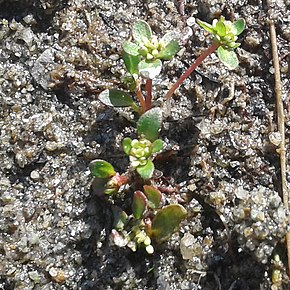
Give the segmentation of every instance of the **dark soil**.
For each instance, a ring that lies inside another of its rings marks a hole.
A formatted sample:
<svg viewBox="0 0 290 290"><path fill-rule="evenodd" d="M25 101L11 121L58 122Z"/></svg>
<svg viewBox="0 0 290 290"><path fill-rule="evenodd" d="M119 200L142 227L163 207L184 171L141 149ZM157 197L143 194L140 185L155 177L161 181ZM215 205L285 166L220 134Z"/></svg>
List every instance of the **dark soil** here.
<svg viewBox="0 0 290 290"><path fill-rule="evenodd" d="M289 289L290 283L287 274L287 257L284 238L289 224L289 216L282 203L279 156L276 151L277 147L269 139L277 130L277 116L275 106L274 74L268 22L270 17L275 20L283 91L287 150L289 153L290 119L289 49L290 31L290 1L275 1L272 7L267 7L265 1L245 0L225 1L153 1L71 0L65 1L43 0L0 0L0 163L0 289L169 289L218 289L228 290ZM164 119L160 137L166 141L166 149L156 161L156 167L171 185L179 185L181 195L186 195L190 201L185 205L189 215L169 241L155 247L155 253L151 256L140 250L133 252L127 248L119 248L111 244L109 237L112 227L112 214L109 206L92 193L88 165L91 160L101 158L110 161L120 173L126 171L129 163L120 146L124 136L135 136L135 120L130 110L107 108L96 97L105 88L122 88L120 78L126 73L120 55L120 44L129 37L131 24L138 19L145 19L159 37L172 30L180 34L183 48L175 59L164 63L162 74L154 83L154 106L162 106ZM212 39L194 22L195 18L210 22L222 14L228 19L245 18L247 26L240 38L241 46L236 50L241 66L230 72L213 53L180 88L169 102L163 103L163 96L171 85L192 62L212 43ZM287 177L289 182L289 160L287 158ZM184 11L178 4L184 2ZM280 261L273 262L278 254Z"/></svg>

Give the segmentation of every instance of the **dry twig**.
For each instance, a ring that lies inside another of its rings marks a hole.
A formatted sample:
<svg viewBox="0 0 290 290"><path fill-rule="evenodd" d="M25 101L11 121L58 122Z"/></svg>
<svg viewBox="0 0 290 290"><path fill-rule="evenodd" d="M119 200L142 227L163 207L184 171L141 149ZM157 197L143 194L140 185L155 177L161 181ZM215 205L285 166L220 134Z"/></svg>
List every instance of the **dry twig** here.
<svg viewBox="0 0 290 290"><path fill-rule="evenodd" d="M275 85L276 103L278 130L281 135L281 142L279 148L277 151L280 156L281 180L281 186L283 197L283 202L286 210L289 210L289 195L286 176L286 160L285 137L285 121L283 104L282 95L282 90L280 73L278 52L277 47L277 40L275 26L273 20L270 19L269 23L272 52L274 71ZM286 232L286 243L288 259L288 273L290 276L290 232Z"/></svg>

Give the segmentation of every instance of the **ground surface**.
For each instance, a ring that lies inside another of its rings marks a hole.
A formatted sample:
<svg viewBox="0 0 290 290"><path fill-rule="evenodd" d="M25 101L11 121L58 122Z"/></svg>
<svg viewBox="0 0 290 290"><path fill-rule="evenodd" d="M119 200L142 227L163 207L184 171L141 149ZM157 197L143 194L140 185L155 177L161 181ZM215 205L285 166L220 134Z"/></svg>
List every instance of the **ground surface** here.
<svg viewBox="0 0 290 290"><path fill-rule="evenodd" d="M177 1L112 1L70 0L66 1L40 0L0 0L0 126L1 130L0 147L0 289L243 289L290 289L285 267L287 260L283 242L288 218L281 201L279 157L275 145L269 141L269 135L277 130L273 69L267 20L270 13L276 23L286 121L286 141L289 142L290 128L289 75L290 1L277 1L269 12L264 2L252 0L218 1L185 1L184 16L177 9ZM129 37L131 22L140 18L146 20L158 36L171 29L180 33L184 48L174 60L165 64L160 78L155 83L155 105L160 105L167 88L212 41L194 22L194 17L208 22L221 15L229 19L244 17L248 26L240 38L242 45L236 50L241 64L235 71L228 71L218 60L215 54L211 55L185 83L171 101L163 106L165 121L160 135L167 143L167 148L175 148L174 154L159 161L156 166L173 183L181 185L182 190L192 197L186 207L190 214L177 233L151 256L140 251L133 253L128 249L111 246L108 239L112 219L110 209L91 192L88 165L92 159L101 158L108 160L120 171L125 171L128 163L121 153L120 143L124 135L134 134L134 122L129 111L108 109L97 101L97 94L105 88L119 85L124 69L120 56L120 44ZM273 282L271 276L274 269L279 271L283 278ZM273 254L279 254L282 263L273 265Z"/></svg>

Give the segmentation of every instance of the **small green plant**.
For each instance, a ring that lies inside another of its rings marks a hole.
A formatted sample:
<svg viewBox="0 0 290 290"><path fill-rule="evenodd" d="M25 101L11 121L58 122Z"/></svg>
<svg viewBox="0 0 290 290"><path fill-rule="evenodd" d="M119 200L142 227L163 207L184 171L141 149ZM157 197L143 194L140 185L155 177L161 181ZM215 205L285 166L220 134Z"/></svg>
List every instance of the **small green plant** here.
<svg viewBox="0 0 290 290"><path fill-rule="evenodd" d="M245 27L245 23L244 19L239 19L234 22L228 21L221 15L220 20L214 19L211 25L203 21L197 20L197 23L203 28L209 32L214 36L214 41L212 45L201 55L195 61L177 81L171 88L165 96L165 99L169 99L186 78L200 65L205 58L216 50L219 58L225 66L226 65L229 69L234 69L239 65L238 59L234 51L240 44L236 42L238 36L243 32Z"/></svg>
<svg viewBox="0 0 290 290"><path fill-rule="evenodd" d="M176 204L171 204L165 205L166 196L157 189L152 178L155 169L153 161L156 154L162 151L164 145L162 140L157 138L161 126L162 116L161 108L153 108L143 114L137 122L138 139L124 138L122 146L125 154L129 156L130 163L130 167L128 171L121 175L115 171L114 167L106 161L101 159L93 160L90 164L90 170L95 179L93 183L94 191L101 196L107 196L114 195L118 199L118 194L124 190L124 186L128 185L132 188L142 188L142 190L135 190L132 197L132 203L131 214L127 214L122 208L113 206L114 223L114 230L111 234L116 245L126 245L135 251L138 246L143 246L148 253L153 253L154 249L151 243L151 239L158 241L163 241L171 235L178 226L182 219L186 218L186 211L183 206ZM141 179L136 178L137 173Z"/></svg>
<svg viewBox="0 0 290 290"><path fill-rule="evenodd" d="M132 31L132 35L133 41L125 41L122 45L122 57L129 75L124 78L124 80L130 92L119 91L121 90L108 89L102 92L99 96L99 100L105 104L110 106L121 107L131 106L135 111L143 113L151 108L152 98L152 80L158 76L162 69L162 60L170 60L180 49L177 39L177 35L173 32L169 32L163 36L160 40L154 35L153 35L150 27L144 20L138 20L133 24ZM129 93L135 92L136 97L139 101L141 108L135 103ZM144 96L141 90L141 85L144 81L147 94Z"/></svg>
<svg viewBox="0 0 290 290"><path fill-rule="evenodd" d="M112 210L114 218L114 228L112 232L112 239L117 246L127 246L134 251L139 247L144 247L149 254L155 252L151 241L162 242L171 236L178 227L180 223L187 215L185 208L179 204L172 204L170 199L165 193L158 189L159 180L154 175L155 168L154 163L155 156L163 150L164 142L158 137L162 124L162 110L158 108L151 108L152 98L152 80L158 76L162 69L162 60L170 60L180 50L175 32L170 32L160 39L153 35L150 27L145 21L139 20L132 26L132 41L125 41L122 45L122 55L128 74L123 78L129 91L123 91L115 89L107 89L99 94L99 100L108 106L119 107L130 107L141 116L137 122L137 137L133 139L128 137L124 138L122 144L123 151L129 158L130 166L123 174L119 174L110 163L101 159L93 160L90 164L90 172L95 177L92 185L95 193L113 202ZM174 86L170 89L165 98L169 98L183 81L208 55L217 49L220 60L231 69L235 68L238 64L238 59L233 50L240 45L236 41L239 34L244 30L245 24L244 20L240 19L234 22L226 21L222 16L219 20L214 20L212 25L198 20L199 25L214 35L214 42L180 78ZM122 201L131 198L132 204L129 209L126 201L122 207ZM141 88L141 83L145 84L146 94L144 98ZM137 105L132 96L134 92L141 106Z"/></svg>

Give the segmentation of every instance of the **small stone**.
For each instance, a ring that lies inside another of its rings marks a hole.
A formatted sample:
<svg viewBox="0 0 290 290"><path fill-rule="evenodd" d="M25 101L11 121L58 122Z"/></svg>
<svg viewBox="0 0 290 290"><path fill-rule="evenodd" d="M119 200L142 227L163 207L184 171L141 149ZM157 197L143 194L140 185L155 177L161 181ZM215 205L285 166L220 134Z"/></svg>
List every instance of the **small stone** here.
<svg viewBox="0 0 290 290"><path fill-rule="evenodd" d="M270 206L273 208L278 208L282 201L280 196L276 195L271 197L270 198Z"/></svg>
<svg viewBox="0 0 290 290"><path fill-rule="evenodd" d="M182 239L181 240L180 245L180 249L183 259L188 260L192 259L195 256L196 252L195 250L196 246L196 242L197 242L195 237L189 233L186 233Z"/></svg>
<svg viewBox="0 0 290 290"><path fill-rule="evenodd" d="M28 275L30 279L36 283L40 283L41 280L39 275L37 271L31 271L27 273L29 274Z"/></svg>
<svg viewBox="0 0 290 290"><path fill-rule="evenodd" d="M17 164L20 168L24 168L27 164L27 160L25 156L25 155L20 152L18 152L17 154L16 152L15 159L15 160Z"/></svg>
<svg viewBox="0 0 290 290"><path fill-rule="evenodd" d="M66 279L64 272L53 267L51 269L50 267L49 273L53 280L58 283L63 283Z"/></svg>
<svg viewBox="0 0 290 290"><path fill-rule="evenodd" d="M249 197L249 192L245 190L242 186L238 186L235 191L235 193L236 197L242 200L247 200Z"/></svg>
<svg viewBox="0 0 290 290"><path fill-rule="evenodd" d="M261 44L263 39L262 38L259 34L255 33L251 33L251 34L246 36L245 39L245 43L249 46L253 48L258 48Z"/></svg>
<svg viewBox="0 0 290 290"><path fill-rule="evenodd" d="M251 212L251 217L253 220L254 221L263 221L265 220L265 216L263 212L256 209L252 209Z"/></svg>
<svg viewBox="0 0 290 290"><path fill-rule="evenodd" d="M56 270L53 266L51 269L50 267L49 274L51 277L55 277L56 276L58 272L57 269Z"/></svg>
<svg viewBox="0 0 290 290"><path fill-rule="evenodd" d="M279 146L281 144L282 138L281 133L279 132L273 132L269 134L269 138L270 142L276 146Z"/></svg>
<svg viewBox="0 0 290 290"><path fill-rule="evenodd" d="M40 176L38 171L37 170L33 170L30 174L31 179L35 181L39 180Z"/></svg>
<svg viewBox="0 0 290 290"><path fill-rule="evenodd" d="M30 245L35 245L39 243L39 238L38 234L34 233L29 233L27 236L28 241Z"/></svg>
<svg viewBox="0 0 290 290"><path fill-rule="evenodd" d="M54 141L47 141L45 145L45 149L49 151L55 151L58 147L58 143Z"/></svg>
<svg viewBox="0 0 290 290"><path fill-rule="evenodd" d="M195 23L195 18L193 17L189 17L186 22L187 25L189 26L193 26Z"/></svg>
<svg viewBox="0 0 290 290"><path fill-rule="evenodd" d="M158 4L153 2L152 4L152 2L148 4L148 8L151 9L158 6Z"/></svg>
<svg viewBox="0 0 290 290"><path fill-rule="evenodd" d="M286 27L286 28L282 30L282 34L285 39L289 41L290 41L290 27Z"/></svg>
<svg viewBox="0 0 290 290"><path fill-rule="evenodd" d="M15 200L15 199L12 194L8 191L0 195L0 201L4 203L5 204L9 203Z"/></svg>

